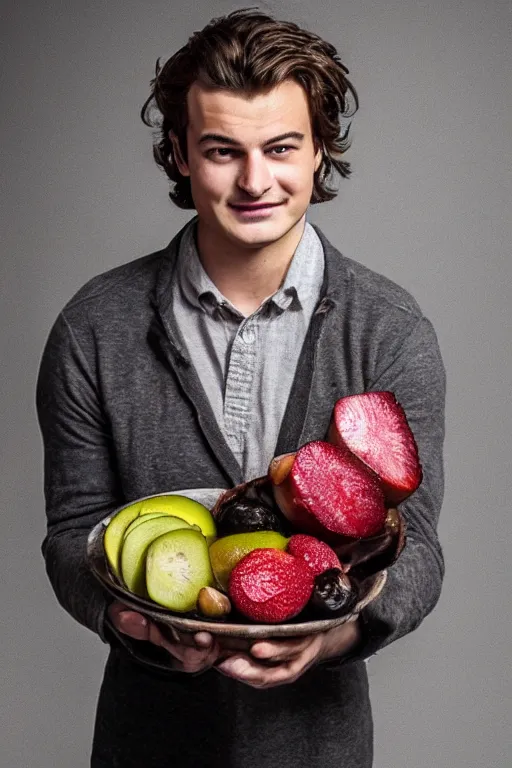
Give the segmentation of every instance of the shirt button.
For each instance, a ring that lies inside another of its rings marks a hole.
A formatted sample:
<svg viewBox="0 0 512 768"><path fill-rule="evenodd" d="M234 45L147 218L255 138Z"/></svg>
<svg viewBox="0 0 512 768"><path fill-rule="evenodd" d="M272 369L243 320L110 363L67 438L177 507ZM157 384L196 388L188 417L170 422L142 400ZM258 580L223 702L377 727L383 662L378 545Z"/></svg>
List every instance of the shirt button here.
<svg viewBox="0 0 512 768"><path fill-rule="evenodd" d="M253 330L249 328L247 328L243 330L241 335L243 340L245 344L249 345L255 342L255 334Z"/></svg>

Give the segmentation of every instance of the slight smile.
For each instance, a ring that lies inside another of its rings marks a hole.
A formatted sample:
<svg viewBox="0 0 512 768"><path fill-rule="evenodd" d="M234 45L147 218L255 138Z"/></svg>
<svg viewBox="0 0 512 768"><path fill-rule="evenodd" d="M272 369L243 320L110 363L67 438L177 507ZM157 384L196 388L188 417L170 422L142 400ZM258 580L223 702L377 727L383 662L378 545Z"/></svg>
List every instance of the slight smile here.
<svg viewBox="0 0 512 768"><path fill-rule="evenodd" d="M247 204L229 204L230 207L239 221L257 222L271 218L275 209L283 205L285 203L249 203Z"/></svg>
<svg viewBox="0 0 512 768"><path fill-rule="evenodd" d="M264 210L277 207L283 204L282 202L280 203L246 203L248 204L240 203L229 203L230 207L242 211L249 211Z"/></svg>

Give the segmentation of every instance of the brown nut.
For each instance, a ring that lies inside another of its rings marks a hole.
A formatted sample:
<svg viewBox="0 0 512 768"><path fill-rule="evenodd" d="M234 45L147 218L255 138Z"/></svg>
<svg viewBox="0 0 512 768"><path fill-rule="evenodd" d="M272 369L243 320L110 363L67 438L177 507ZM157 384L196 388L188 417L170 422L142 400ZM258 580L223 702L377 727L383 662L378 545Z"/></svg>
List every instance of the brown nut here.
<svg viewBox="0 0 512 768"><path fill-rule="evenodd" d="M220 618L229 614L231 610L231 604L228 596L216 589L211 587L204 587L199 591L197 605L198 609L204 616L212 618Z"/></svg>

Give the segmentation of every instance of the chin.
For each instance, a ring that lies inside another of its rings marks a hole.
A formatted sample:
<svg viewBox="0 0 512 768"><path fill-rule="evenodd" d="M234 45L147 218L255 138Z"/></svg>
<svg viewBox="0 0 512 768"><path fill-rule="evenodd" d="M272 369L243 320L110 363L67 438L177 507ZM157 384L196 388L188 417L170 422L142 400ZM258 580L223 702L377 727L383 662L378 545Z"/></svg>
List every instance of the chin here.
<svg viewBox="0 0 512 768"><path fill-rule="evenodd" d="M252 248L264 247L278 241L287 235L303 218L304 214L298 215L298 217L285 222L262 222L248 223L241 225L237 223L235 226L231 226L226 229L226 233L231 240Z"/></svg>

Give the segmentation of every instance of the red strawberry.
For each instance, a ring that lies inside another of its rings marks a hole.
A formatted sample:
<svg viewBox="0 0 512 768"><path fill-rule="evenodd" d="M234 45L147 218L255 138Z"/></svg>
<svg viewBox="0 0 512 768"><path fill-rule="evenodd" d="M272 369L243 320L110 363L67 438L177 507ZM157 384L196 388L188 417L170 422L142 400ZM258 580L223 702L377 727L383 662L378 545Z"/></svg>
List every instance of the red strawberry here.
<svg viewBox="0 0 512 768"><path fill-rule="evenodd" d="M305 561L312 571L315 576L334 568L343 569L338 557L334 551L330 546L316 538L305 534L297 534L290 537L286 550L288 553Z"/></svg>
<svg viewBox="0 0 512 768"><path fill-rule="evenodd" d="M255 621L269 623L279 623L298 615L308 602L314 588L314 574L303 561L283 551L274 549L255 549L239 561L231 573L229 584L229 594L235 606L242 614Z"/></svg>
<svg viewBox="0 0 512 768"><path fill-rule="evenodd" d="M369 392L341 398L335 405L327 439L342 450L347 448L375 472L381 479L387 506L395 506L403 501L417 489L422 479L422 470L419 460L417 446L404 411L392 392Z"/></svg>
<svg viewBox="0 0 512 768"><path fill-rule="evenodd" d="M275 498L284 515L300 530L324 540L330 540L339 535L359 538L373 535L382 529L387 515L381 484L376 474L347 449L343 452L331 444L321 441L314 441L303 446L293 455L288 455L281 459L274 459L269 470Z"/></svg>

